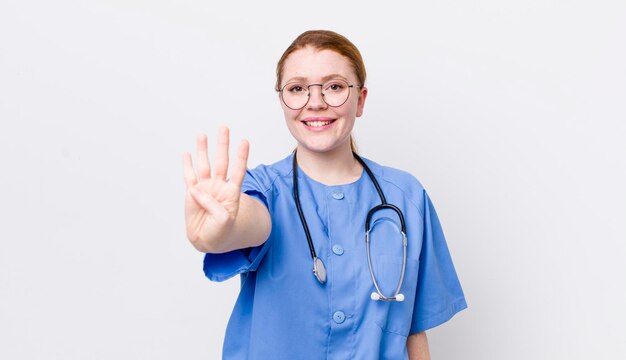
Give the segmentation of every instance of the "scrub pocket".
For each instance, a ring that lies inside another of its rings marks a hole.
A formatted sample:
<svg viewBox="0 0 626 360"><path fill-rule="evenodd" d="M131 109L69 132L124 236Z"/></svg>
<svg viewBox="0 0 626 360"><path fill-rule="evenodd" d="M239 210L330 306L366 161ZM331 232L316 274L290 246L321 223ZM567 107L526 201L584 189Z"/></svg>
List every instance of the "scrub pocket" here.
<svg viewBox="0 0 626 360"><path fill-rule="evenodd" d="M384 331L394 333L404 336L408 336L411 327L413 311L415 303L416 288L419 268L419 260L411 259L407 259L404 280L400 291L405 297L404 302L392 301L375 301L376 312L376 324ZM373 266L376 278L382 293L386 296L392 296L394 293L401 275L402 263L402 258L394 256L379 256L376 262Z"/></svg>

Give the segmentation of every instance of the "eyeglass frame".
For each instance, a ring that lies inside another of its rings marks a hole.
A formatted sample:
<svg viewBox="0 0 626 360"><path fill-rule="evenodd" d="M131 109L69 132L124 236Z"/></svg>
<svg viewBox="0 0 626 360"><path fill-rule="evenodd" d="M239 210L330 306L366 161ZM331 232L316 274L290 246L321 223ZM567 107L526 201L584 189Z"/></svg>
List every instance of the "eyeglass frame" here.
<svg viewBox="0 0 626 360"><path fill-rule="evenodd" d="M308 94L307 95L308 99L307 100L302 107L298 108L293 108L288 105L284 99L283 92L286 86L292 84L301 84L298 82L290 82L285 84L280 90L275 90L280 93L281 100L286 107L292 110L300 110L307 106L308 102L310 101L311 95L310 86L320 86L321 90L320 92L322 100L327 106L332 107L340 107L346 103L350 96L350 89L356 86L357 88L362 89L365 85L350 84L346 81L342 79L336 79L334 80L330 80L322 84L307 84L301 83L306 86ZM348 88L348 94L344 102L339 105L331 105L326 102L324 98L323 86L333 81L342 81L346 83Z"/></svg>

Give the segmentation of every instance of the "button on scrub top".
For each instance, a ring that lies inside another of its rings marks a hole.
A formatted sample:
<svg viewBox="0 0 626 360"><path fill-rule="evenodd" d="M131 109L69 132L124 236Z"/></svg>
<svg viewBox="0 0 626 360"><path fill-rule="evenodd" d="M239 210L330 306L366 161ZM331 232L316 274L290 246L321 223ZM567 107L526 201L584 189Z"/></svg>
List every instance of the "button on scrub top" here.
<svg viewBox="0 0 626 360"><path fill-rule="evenodd" d="M329 187L312 179L298 170L300 199L318 257L324 261L327 271L327 284L321 285L312 273L312 260L293 197L292 154L273 165L262 165L247 172L241 191L261 201L268 208L272 221L272 231L266 242L261 246L218 254L206 254L204 260L204 274L213 281L223 281L237 275L241 276L241 289L227 327L223 349L223 359L408 359L406 347L407 336L439 325L467 307L465 299L450 256L441 226L432 203L422 185L411 174L364 160L378 180L388 202L397 206L403 211L407 228L407 254L406 271L401 293L405 295L405 302L372 301L370 295L375 289L368 268L365 239L365 221L368 210L381 202L373 184L365 172L353 183ZM401 274L402 251L399 219L392 211L379 211L372 221L371 240L372 266L383 294L392 295Z"/></svg>

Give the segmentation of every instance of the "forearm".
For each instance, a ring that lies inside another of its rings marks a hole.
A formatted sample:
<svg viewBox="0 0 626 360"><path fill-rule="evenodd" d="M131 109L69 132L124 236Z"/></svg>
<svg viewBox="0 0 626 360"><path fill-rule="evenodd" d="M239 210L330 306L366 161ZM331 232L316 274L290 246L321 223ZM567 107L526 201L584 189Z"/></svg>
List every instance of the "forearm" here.
<svg viewBox="0 0 626 360"><path fill-rule="evenodd" d="M428 340L425 332L418 332L420 333L411 334L407 339L407 349L410 360L431 360L428 344Z"/></svg>
<svg viewBox="0 0 626 360"><path fill-rule="evenodd" d="M268 211L264 204L260 201L247 195L242 193L240 199L239 209L238 214L231 230L222 241L222 248L220 252L226 252L239 249L258 246L264 243L269 236L271 229L271 219Z"/></svg>

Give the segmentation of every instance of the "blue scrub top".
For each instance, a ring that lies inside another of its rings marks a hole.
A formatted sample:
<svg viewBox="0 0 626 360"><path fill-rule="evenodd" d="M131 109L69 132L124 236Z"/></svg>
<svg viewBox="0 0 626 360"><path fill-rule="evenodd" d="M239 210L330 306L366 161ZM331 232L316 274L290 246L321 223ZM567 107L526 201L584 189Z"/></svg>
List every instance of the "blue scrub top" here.
<svg viewBox="0 0 626 360"><path fill-rule="evenodd" d="M426 192L418 180L406 172L382 166L364 158L379 183L388 202L399 207L404 214L407 230L407 259L405 276L401 291L405 296L405 302L371 300L370 295L375 290L368 267L365 240L365 221L368 210L382 202L365 170L357 181L344 185L328 186L311 179L302 170L298 171L300 202L309 227L316 252L326 265L328 281L322 286L312 273L312 260L304 231L298 215L293 194L292 155L270 166L262 165L247 172L241 191L258 199L268 208L272 221L272 231L266 242L261 246L218 254L205 254L203 271L212 281L223 281L241 273L241 290L228 324L223 349L223 359L408 359L406 346L407 336L439 325L467 306L436 212ZM372 222L371 237L371 259L376 278L384 295L392 296L402 271L402 241L399 218L390 210L378 211Z"/></svg>

